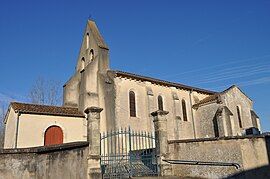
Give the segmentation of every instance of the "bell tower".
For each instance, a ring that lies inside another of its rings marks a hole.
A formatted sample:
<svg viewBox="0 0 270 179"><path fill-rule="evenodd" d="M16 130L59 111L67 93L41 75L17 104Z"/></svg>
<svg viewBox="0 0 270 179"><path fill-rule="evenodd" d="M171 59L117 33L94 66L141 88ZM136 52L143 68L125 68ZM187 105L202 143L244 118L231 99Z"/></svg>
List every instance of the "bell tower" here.
<svg viewBox="0 0 270 179"><path fill-rule="evenodd" d="M79 55L77 62L76 71L79 72L86 68L92 61L97 60L102 60L102 62L105 68L107 67L108 69L108 57L107 57L109 49L100 33L94 21L92 20L88 20L87 23L83 37Z"/></svg>
<svg viewBox="0 0 270 179"><path fill-rule="evenodd" d="M64 106L69 106L78 107L80 111L84 111L87 107L92 106L100 106L100 100L101 86L100 88L101 81L107 73L109 69L109 49L99 31L94 21L92 20L88 20L84 33L82 42L77 62L75 73L71 78L64 86Z"/></svg>

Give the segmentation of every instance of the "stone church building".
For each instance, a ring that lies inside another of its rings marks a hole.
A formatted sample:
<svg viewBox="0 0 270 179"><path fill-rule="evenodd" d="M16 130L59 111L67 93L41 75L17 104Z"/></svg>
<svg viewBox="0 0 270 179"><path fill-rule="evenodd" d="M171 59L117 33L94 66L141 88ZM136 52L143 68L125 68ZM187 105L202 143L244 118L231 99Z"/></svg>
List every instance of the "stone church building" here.
<svg viewBox="0 0 270 179"><path fill-rule="evenodd" d="M150 132L154 132L154 126L151 113L158 110L169 111L167 123L169 140L208 138L232 136L242 136L248 134L254 134L260 132L260 123L259 118L253 108L253 101L243 92L237 86L233 86L221 92L216 92L208 90L144 76L110 69L109 48L100 33L94 21L89 20L86 26L77 62L76 69L74 73L64 86L63 103L63 107L29 104L14 102L11 103L5 118L5 141L4 148L22 148L65 143L83 141L87 141L87 125L86 116L84 112L88 107L95 106L103 108L100 119L100 132L104 132L129 127L133 130L140 130Z"/></svg>

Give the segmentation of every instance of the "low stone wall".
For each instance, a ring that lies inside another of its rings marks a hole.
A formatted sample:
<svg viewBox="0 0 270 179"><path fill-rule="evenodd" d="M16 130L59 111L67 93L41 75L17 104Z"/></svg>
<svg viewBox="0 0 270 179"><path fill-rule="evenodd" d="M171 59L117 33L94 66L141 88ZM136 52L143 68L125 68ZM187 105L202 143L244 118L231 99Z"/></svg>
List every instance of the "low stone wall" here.
<svg viewBox="0 0 270 179"><path fill-rule="evenodd" d="M269 153L270 145L269 147L270 140L269 136L246 136L244 137L232 137L220 138L202 139L182 140L178 140L168 141L168 146L169 154L166 158L170 160L202 161L207 162L217 162L236 163L240 165L240 170L233 166L222 166L196 165L176 164L172 164L172 175L176 176L191 177L197 177L216 178L227 177L233 175L239 174L240 178L245 178L245 173L249 171L257 172L261 175L270 177L270 173L269 170L256 170L257 169L269 168ZM261 173L263 171L266 173Z"/></svg>
<svg viewBox="0 0 270 179"><path fill-rule="evenodd" d="M87 178L87 162L88 150L89 142L77 142L47 147L39 147L20 149L8 149L0 150L0 178L11 179L19 179L26 178L24 179L39 178L56 178L75 179Z"/></svg>

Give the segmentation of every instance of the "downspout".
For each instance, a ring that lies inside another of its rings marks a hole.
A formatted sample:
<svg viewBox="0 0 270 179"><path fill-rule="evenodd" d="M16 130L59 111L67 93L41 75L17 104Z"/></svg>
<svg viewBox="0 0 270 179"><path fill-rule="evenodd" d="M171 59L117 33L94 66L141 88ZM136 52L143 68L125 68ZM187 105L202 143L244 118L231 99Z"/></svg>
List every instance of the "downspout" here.
<svg viewBox="0 0 270 179"><path fill-rule="evenodd" d="M19 118L21 114L22 113L18 112L17 117L17 119L16 123L17 121L16 128L15 141L15 148L17 148L18 138L19 122Z"/></svg>
<svg viewBox="0 0 270 179"><path fill-rule="evenodd" d="M195 124L193 110L193 106L192 102L191 95L193 91L193 88L190 92L189 90L190 93L189 93L191 108L191 112L193 126L194 136L195 140L196 138L196 133Z"/></svg>

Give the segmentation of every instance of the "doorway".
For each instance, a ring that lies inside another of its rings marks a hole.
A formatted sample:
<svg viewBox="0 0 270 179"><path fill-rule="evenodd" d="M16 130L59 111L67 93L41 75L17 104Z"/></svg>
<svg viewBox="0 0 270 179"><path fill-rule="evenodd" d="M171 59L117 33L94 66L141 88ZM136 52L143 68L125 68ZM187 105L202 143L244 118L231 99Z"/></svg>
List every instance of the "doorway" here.
<svg viewBox="0 0 270 179"><path fill-rule="evenodd" d="M47 129L45 133L44 144L46 146L51 145L62 144L63 142L63 132L61 128L57 126L51 126L48 128Z"/></svg>

